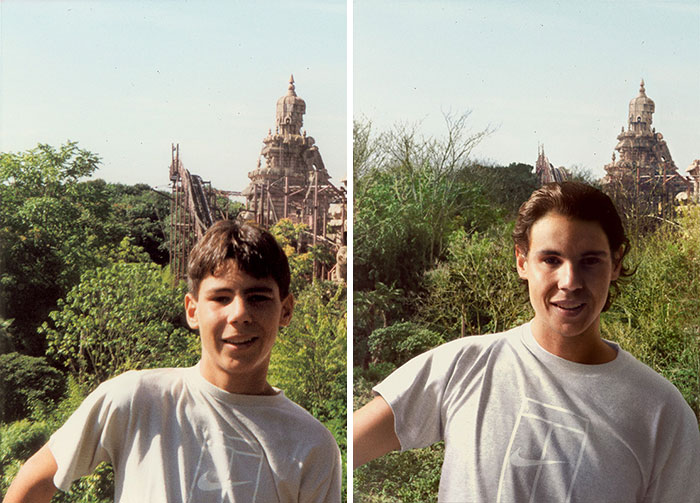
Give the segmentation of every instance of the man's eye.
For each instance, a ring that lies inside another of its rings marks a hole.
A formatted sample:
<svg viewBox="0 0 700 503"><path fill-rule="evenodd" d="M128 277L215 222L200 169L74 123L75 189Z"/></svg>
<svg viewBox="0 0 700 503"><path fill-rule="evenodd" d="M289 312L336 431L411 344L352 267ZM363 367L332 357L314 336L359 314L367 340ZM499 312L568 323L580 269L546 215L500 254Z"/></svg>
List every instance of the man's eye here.
<svg viewBox="0 0 700 503"><path fill-rule="evenodd" d="M252 295L248 297L248 301L250 302L257 303L264 302L270 300L270 297L265 295Z"/></svg>
<svg viewBox="0 0 700 503"><path fill-rule="evenodd" d="M555 257L545 257L543 260L544 263L548 265L558 265L560 262L559 258Z"/></svg>
<svg viewBox="0 0 700 503"><path fill-rule="evenodd" d="M230 302L230 297L226 296L217 296L210 299L214 302L222 304L226 304Z"/></svg>
<svg viewBox="0 0 700 503"><path fill-rule="evenodd" d="M581 263L585 266L593 266L599 264L601 261L601 259L597 257L587 257L589 258L584 258Z"/></svg>

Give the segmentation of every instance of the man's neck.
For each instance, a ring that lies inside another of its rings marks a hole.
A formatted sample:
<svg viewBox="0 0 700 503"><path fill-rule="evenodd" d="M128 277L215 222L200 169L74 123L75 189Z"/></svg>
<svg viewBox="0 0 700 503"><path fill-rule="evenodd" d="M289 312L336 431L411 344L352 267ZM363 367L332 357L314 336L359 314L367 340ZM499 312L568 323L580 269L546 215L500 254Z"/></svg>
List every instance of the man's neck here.
<svg viewBox="0 0 700 503"><path fill-rule="evenodd" d="M545 327L540 326L535 318L531 325L533 335L537 343L546 351L556 356L572 362L591 365L608 363L617 357L617 351L603 340L597 326L591 328L582 334L574 336L564 336L553 332Z"/></svg>

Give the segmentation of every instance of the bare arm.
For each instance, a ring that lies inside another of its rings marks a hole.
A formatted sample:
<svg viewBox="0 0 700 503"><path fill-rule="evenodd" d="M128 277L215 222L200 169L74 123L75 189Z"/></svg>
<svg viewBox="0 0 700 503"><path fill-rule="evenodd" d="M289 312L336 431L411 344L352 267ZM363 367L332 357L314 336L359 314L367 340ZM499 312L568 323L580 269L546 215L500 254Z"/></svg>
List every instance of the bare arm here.
<svg viewBox="0 0 700 503"><path fill-rule="evenodd" d="M360 466L391 451L400 449L400 443L394 429L394 413L382 396L377 396L370 402L353 413L353 468Z"/></svg>
<svg viewBox="0 0 700 503"><path fill-rule="evenodd" d="M30 457L27 461L20 469L17 475L11 484L2 503L49 503L57 489L53 482L53 478L57 470L57 465L54 456L46 445Z"/></svg>

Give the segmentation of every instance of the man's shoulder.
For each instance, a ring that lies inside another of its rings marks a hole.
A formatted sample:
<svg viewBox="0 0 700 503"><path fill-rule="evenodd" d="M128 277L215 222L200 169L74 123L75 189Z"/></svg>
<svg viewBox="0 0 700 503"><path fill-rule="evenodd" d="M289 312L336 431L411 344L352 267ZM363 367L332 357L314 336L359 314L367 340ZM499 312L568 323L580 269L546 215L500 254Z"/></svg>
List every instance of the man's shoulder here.
<svg viewBox="0 0 700 503"><path fill-rule="evenodd" d="M499 351L505 347L511 347L519 341L525 325L521 325L502 332L479 335L472 335L458 338L443 344L431 350L439 357L446 357L456 360L466 356L471 358L482 353L490 353L495 351Z"/></svg>
<svg viewBox="0 0 700 503"><path fill-rule="evenodd" d="M162 393L181 388L185 380L188 369L180 368L156 368L158 369L131 370L113 377L101 383L92 394L107 397L116 402L131 401L135 398L152 396L161 397Z"/></svg>
<svg viewBox="0 0 700 503"><path fill-rule="evenodd" d="M628 387L636 390L645 397L645 402L649 403L656 401L662 404L688 407L681 393L671 381L661 374L623 349L619 349L619 356L625 358L626 364L623 369L619 382L626 382Z"/></svg>

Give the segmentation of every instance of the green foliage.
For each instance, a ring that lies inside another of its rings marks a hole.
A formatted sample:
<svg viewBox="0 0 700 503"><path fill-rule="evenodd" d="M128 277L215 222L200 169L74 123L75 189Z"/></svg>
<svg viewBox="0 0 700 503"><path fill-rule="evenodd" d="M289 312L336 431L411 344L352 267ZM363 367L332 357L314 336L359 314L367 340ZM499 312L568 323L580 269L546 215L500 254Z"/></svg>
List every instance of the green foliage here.
<svg viewBox="0 0 700 503"><path fill-rule="evenodd" d="M468 114L459 117L445 116L447 131L443 139L422 138L414 127L400 126L373 138L368 124L356 123L354 129L356 135L354 149L362 154L355 163L354 200L355 213L354 228L354 274L355 288L359 290L373 289L375 283L394 284L403 290L415 290L420 280L420 276L441 256L445 237L458 226L473 226L490 218L492 210L476 186L460 182L460 175L466 168L471 150L487 132L468 135L465 128Z"/></svg>
<svg viewBox="0 0 700 503"><path fill-rule="evenodd" d="M145 251L152 262L162 265L168 264L169 254L167 247L166 231L169 225L168 217L170 210L170 202L167 196L156 191L144 184L139 184L131 186L120 184L106 184L101 180L95 180L87 183L105 186L106 199L110 204L110 217L114 222L115 228L113 232L116 236L129 237L131 242Z"/></svg>
<svg viewBox="0 0 700 503"><path fill-rule="evenodd" d="M488 166L477 164L468 167L462 175L463 181L479 186L485 198L499 209L505 217L512 218L516 216L520 206L539 185L533 166L521 163L512 163L507 166ZM481 228L487 223L482 221Z"/></svg>
<svg viewBox="0 0 700 503"><path fill-rule="evenodd" d="M369 349L372 356L376 361L389 362L398 367L412 358L424 352L445 342L442 335L412 322L400 322L390 326L376 330L369 336Z"/></svg>
<svg viewBox="0 0 700 503"><path fill-rule="evenodd" d="M65 389L64 376L58 371L48 365L44 357L32 357L14 352L0 355L0 422L11 422L27 416L35 408L52 406L62 395Z"/></svg>
<svg viewBox="0 0 700 503"><path fill-rule="evenodd" d="M511 235L512 225L495 228L485 234L469 234L460 228L450 236L446 260L425 275L425 294L422 299L418 317L433 326L451 333L455 336L499 332L528 320L531 316L525 288L520 282L515 271L515 262Z"/></svg>
<svg viewBox="0 0 700 503"><path fill-rule="evenodd" d="M101 245L107 238L101 224L109 210L78 182L81 177L92 175L99 163L99 158L90 152L79 149L76 142L69 142L58 149L41 144L35 149L22 153L0 153L0 258L3 268L0 272L0 306L4 306L3 316L15 318L16 346L34 354L43 353L43 341L35 337L34 330L44 318L55 302L77 279L82 272L98 263L92 248Z"/></svg>
<svg viewBox="0 0 700 503"><path fill-rule="evenodd" d="M308 226L302 223L295 224L288 219L281 219L268 230L276 239L284 251L288 258L291 276L290 291L296 295L300 293L311 280L312 276L313 260L313 256L310 250L308 250L304 243L304 234L308 232Z"/></svg>
<svg viewBox="0 0 700 503"><path fill-rule="evenodd" d="M185 328L182 318L182 301L185 291L184 283L174 288L161 268L154 264L138 263L117 263L106 267L91 270L84 274L79 284L70 291L65 300L59 300L58 309L50 314L51 323L45 323L41 328L49 343L49 355L67 367L81 379L99 382L130 369L163 366L190 366L198 360L197 338Z"/></svg>
<svg viewBox="0 0 700 503"><path fill-rule="evenodd" d="M40 421L32 421L28 419L23 419L6 425L0 424L0 494L4 494L17 473L22 463L46 443L51 433L47 423Z"/></svg>
<svg viewBox="0 0 700 503"><path fill-rule="evenodd" d="M354 470L354 483L356 488L353 501L365 503L424 503L437 501L442 462L444 455L444 444L440 442L429 447L399 453L395 451Z"/></svg>
<svg viewBox="0 0 700 503"><path fill-rule="evenodd" d="M0 318L0 355L6 353L13 352L15 348L10 331L10 327L14 320L10 319L7 320Z"/></svg>
<svg viewBox="0 0 700 503"><path fill-rule="evenodd" d="M318 281L302 292L297 300L292 319L288 327L282 330L273 349L269 371L269 381L284 390L288 397L322 420L340 417L344 420L346 408L346 328L347 319L345 313L345 286L323 281Z"/></svg>

